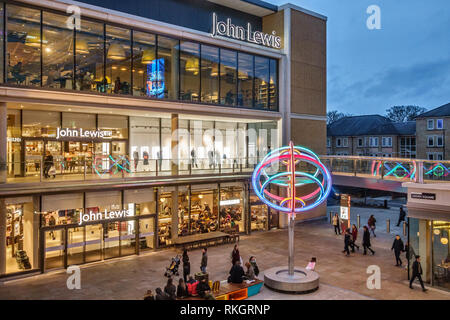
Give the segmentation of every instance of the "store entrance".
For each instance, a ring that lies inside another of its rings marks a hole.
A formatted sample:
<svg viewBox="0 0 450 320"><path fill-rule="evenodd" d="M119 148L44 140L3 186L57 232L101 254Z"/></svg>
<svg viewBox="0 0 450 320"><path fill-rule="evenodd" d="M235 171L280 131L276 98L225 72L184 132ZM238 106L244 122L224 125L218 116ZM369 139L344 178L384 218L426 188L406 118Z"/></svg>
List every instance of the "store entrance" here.
<svg viewBox="0 0 450 320"><path fill-rule="evenodd" d="M155 240L154 233L154 228L155 222L153 217L141 216L117 221L88 224L80 226L75 224L61 226L49 227L45 227L41 229L41 236L43 240L43 247L44 271L59 268L66 268L71 265L76 265L135 254L145 250L154 249Z"/></svg>

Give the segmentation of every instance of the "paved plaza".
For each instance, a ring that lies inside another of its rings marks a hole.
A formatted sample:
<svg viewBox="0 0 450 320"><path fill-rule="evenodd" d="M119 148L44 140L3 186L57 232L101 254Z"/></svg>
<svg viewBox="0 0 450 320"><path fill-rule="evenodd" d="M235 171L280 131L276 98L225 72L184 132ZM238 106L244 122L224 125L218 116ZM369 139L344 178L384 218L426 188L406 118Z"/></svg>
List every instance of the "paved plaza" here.
<svg viewBox="0 0 450 320"><path fill-rule="evenodd" d="M417 286L415 290L408 289L406 269L394 266L395 260L390 248L394 234L399 233L401 228L391 230L391 235L385 232L382 221L386 218L396 219L398 210L388 210L355 208L352 212L361 214L361 224L366 223L368 214L373 213L380 222L376 238L371 239L376 255L363 256L361 252L357 252L348 257L343 254L343 237L335 235L330 224L325 219L298 224L295 230L295 260L297 265L304 267L312 256L317 257L316 271L320 274L320 287L316 292L303 295L287 295L274 292L265 287L252 299L298 299L302 300L359 299L450 299L450 293L432 289L424 294ZM177 252L173 249L150 253L145 255L107 261L81 267L81 290L68 290L66 286L67 275L64 270L37 276L0 283L0 299L141 299L146 290L164 286L167 279L163 276L166 267ZM271 230L273 231L255 233L250 236L242 236L240 242L240 252L245 262L252 255L256 256L261 271L282 264L287 264L288 247L287 242L287 230ZM230 255L234 244L208 248L208 270L211 280L225 280L231 266ZM381 290L369 290L366 286L367 277L366 270L369 265L378 265L381 269ZM191 271L198 272L201 258L201 250L194 250L189 253L191 261Z"/></svg>

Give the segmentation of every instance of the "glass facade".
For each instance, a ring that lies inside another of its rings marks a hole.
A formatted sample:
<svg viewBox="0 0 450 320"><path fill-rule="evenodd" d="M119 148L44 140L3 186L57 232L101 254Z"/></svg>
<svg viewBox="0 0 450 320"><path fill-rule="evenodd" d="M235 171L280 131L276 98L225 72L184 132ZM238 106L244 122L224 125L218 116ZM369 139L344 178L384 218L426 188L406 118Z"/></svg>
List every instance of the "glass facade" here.
<svg viewBox="0 0 450 320"><path fill-rule="evenodd" d="M178 100L268 110L278 110L278 60L189 41L181 40L84 19L78 29L67 26L67 15L6 4L6 57L0 57L6 59L6 70L0 70L8 84L138 96L160 99ZM0 21L5 14L2 9L0 13Z"/></svg>
<svg viewBox="0 0 450 320"><path fill-rule="evenodd" d="M43 195L32 197L6 199L6 275L36 269L45 271L57 268L65 268L69 266L135 254L172 245L177 237L221 231L228 233L247 233L254 231L268 229L267 207L253 200L254 196L249 195L241 181L209 184L194 184L133 189L63 194ZM250 202L248 208L244 200L247 196Z"/></svg>

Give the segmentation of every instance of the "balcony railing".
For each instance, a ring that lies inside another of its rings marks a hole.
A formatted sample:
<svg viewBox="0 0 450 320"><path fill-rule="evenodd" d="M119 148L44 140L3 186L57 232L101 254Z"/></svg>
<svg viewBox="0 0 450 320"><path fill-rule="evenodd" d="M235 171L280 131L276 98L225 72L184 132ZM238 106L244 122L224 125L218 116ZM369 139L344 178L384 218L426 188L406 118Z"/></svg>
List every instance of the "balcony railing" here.
<svg viewBox="0 0 450 320"><path fill-rule="evenodd" d="M450 182L450 161L438 160L409 159L401 158L372 157L352 156L320 156L322 161L334 175L349 175L367 178L372 178L405 182L429 183L442 182Z"/></svg>
<svg viewBox="0 0 450 320"><path fill-rule="evenodd" d="M72 181L89 181L115 179L138 178L169 176L185 176L198 175L251 173L257 162L257 158L240 158L214 159L206 158L184 159L149 159L131 160L124 156L103 156L87 160L55 160L51 162L43 160L28 160L24 162L10 162L6 163L7 171L8 172L7 183L30 183Z"/></svg>

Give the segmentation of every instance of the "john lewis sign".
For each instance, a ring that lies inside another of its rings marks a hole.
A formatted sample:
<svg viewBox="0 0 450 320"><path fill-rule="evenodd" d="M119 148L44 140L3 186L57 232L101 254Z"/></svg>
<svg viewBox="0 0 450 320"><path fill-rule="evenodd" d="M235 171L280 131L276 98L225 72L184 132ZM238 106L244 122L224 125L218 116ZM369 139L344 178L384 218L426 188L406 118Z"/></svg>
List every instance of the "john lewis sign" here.
<svg viewBox="0 0 450 320"><path fill-rule="evenodd" d="M277 36L275 31L272 31L272 34L268 34L260 31L253 31L250 23L247 23L247 28L239 26L233 25L231 21L231 18L227 18L226 22L224 21L218 21L217 13L213 13L212 28L212 37L223 36L256 44L277 49L281 49L281 37Z"/></svg>
<svg viewBox="0 0 450 320"><path fill-rule="evenodd" d="M57 128L57 132L56 139L78 138L79 139L98 139L111 138L112 136L112 131L108 130L86 130L82 128L75 129L67 128Z"/></svg>
<svg viewBox="0 0 450 320"><path fill-rule="evenodd" d="M133 214L132 210L128 209L129 210L122 210L112 211L104 210L104 212L99 212L95 213L91 211L88 213L84 213L80 214L79 225L80 225L84 222L94 221L101 220L106 220L126 217L133 216Z"/></svg>

